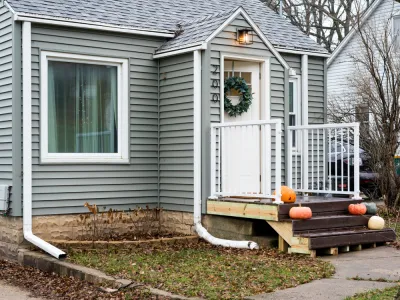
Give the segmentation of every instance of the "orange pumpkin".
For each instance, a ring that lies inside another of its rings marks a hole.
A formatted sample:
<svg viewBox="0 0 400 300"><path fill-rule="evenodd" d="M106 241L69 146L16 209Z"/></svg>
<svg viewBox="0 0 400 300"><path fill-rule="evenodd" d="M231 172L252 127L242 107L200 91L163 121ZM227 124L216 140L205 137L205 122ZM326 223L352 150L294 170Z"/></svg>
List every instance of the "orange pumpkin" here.
<svg viewBox="0 0 400 300"><path fill-rule="evenodd" d="M299 206L301 207L292 207L289 212L289 215L291 219L309 219L312 217L312 213L311 208L307 207L303 207Z"/></svg>
<svg viewBox="0 0 400 300"><path fill-rule="evenodd" d="M293 189L290 188L286 186L281 186L281 200L286 203L294 203L296 200L296 194ZM274 196L276 193L276 191L274 191L273 194Z"/></svg>
<svg viewBox="0 0 400 300"><path fill-rule="evenodd" d="M353 215L364 215L367 211L367 207L363 204L350 204L348 208L349 213Z"/></svg>

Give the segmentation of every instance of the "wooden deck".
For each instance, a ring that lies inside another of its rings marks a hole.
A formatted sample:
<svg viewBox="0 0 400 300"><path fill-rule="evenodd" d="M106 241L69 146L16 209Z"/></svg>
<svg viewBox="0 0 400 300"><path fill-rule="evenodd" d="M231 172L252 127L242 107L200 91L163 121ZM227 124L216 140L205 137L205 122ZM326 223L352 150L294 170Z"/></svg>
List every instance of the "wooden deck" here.
<svg viewBox="0 0 400 300"><path fill-rule="evenodd" d="M397 237L392 229L374 230L369 230L367 226L370 215L356 216L348 214L348 206L353 203L359 203L363 200L354 200L347 198L328 198L315 196L299 197L294 204L274 204L270 199L244 198L224 198L207 201L207 214L265 220L279 234L279 250L291 253L302 253L316 256L317 251L334 255L352 250L360 250L364 247L375 247L376 244L394 241ZM313 217L308 220L293 220L289 218L289 210L294 206L300 205L310 207L313 212Z"/></svg>
<svg viewBox="0 0 400 300"><path fill-rule="evenodd" d="M331 214L343 212L343 210L347 210L349 204L363 202L360 200L354 200L347 198L327 198L319 196L311 196L307 197L297 196L296 203L290 204L275 204L269 199L247 198L221 198L217 200L207 200L207 214L237 217L275 221L282 221L289 218L289 210L294 206L298 206L300 202L302 206L306 206L311 208L314 216L326 214L330 215Z"/></svg>

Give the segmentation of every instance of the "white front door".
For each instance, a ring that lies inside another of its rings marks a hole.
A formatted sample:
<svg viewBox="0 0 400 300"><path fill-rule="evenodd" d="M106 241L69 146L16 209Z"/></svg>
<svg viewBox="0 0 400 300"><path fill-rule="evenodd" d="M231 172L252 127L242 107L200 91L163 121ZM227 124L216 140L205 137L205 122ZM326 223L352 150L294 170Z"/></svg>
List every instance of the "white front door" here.
<svg viewBox="0 0 400 300"><path fill-rule="evenodd" d="M236 194L259 194L261 191L261 159L260 130L258 126L249 126L245 127L238 127L224 131L222 138L222 170L224 181L222 182L225 191ZM238 122L261 120L260 81L260 64L255 62L235 61L226 60L224 74L225 79L233 76L244 78L251 90L253 98L252 103L247 112L243 113L240 116L230 117L225 111L224 122ZM237 104L239 100L239 96L237 91L233 90L227 93L233 104Z"/></svg>

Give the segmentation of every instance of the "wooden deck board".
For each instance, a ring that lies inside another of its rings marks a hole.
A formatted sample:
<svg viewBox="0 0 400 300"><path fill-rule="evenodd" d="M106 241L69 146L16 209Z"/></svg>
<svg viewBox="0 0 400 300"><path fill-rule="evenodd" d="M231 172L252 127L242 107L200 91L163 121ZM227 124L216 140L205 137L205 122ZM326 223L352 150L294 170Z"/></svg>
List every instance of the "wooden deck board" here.
<svg viewBox="0 0 400 300"><path fill-rule="evenodd" d="M232 202L213 200L208 200L207 205L207 214L227 216L246 218L267 220L271 220L278 221L278 209L277 205L265 205L257 203L247 202L243 201L237 202Z"/></svg>
<svg viewBox="0 0 400 300"><path fill-rule="evenodd" d="M310 219L306 221L302 220L292 220L293 225L293 229L294 233L310 230L317 229L315 228L322 229L327 229L348 227L355 226L367 226L370 216L363 216L341 215L336 216L332 216L318 217Z"/></svg>
<svg viewBox="0 0 400 300"><path fill-rule="evenodd" d="M329 235L309 238L310 242L310 249L319 249L332 247L345 246L353 246L365 244L370 244L378 242L387 242L395 240L395 234L393 230L389 230L378 232L373 231L369 230L368 232L362 232L349 234L335 235Z"/></svg>

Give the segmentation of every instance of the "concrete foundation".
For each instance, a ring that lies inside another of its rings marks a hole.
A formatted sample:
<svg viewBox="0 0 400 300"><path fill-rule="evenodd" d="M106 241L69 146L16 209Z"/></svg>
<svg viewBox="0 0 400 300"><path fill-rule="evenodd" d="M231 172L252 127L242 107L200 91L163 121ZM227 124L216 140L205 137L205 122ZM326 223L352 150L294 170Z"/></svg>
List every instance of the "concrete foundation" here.
<svg viewBox="0 0 400 300"><path fill-rule="evenodd" d="M237 240L251 240L257 242L260 246L267 247L277 244L277 235L269 226L265 221L208 215L203 216L203 224L208 231L217 237L221 238ZM91 222L91 215L87 214L74 214L69 215L37 216L33 217L33 233L47 241L64 240L66 241L87 239L91 230L88 224ZM23 246L24 242L21 217L8 217L0 216L0 256L16 259L17 255L17 250ZM193 213L171 211L161 211L159 221L153 225L159 227L162 232L183 234L188 235L195 235L193 224ZM120 233L132 231L132 221L127 219L133 217L127 214L123 214L110 224L105 223L107 217L98 222L100 228L107 230L114 230Z"/></svg>
<svg viewBox="0 0 400 300"><path fill-rule="evenodd" d="M73 214L69 215L37 216L33 217L33 233L39 237L47 241L58 240L83 240L88 238L91 233L91 229L90 224L92 216L88 214ZM8 217L0 216L0 257L5 257L13 259L17 259L17 251L24 243L23 232L22 217ZM161 211L159 221L153 223L154 228L160 228L162 232L190 235L195 234L193 228L193 214L189 213L172 211ZM113 230L119 233L125 233L134 230L132 224L132 220L139 217L127 214L116 216L111 224L107 224L108 218L105 214L104 218L98 216L99 220L98 224L99 230ZM134 225L139 226L144 225L139 222Z"/></svg>
<svg viewBox="0 0 400 300"><path fill-rule="evenodd" d="M278 236L276 232L269 226L267 222L262 220L244 219L240 218L211 215L205 215L203 218L203 225L211 234L219 238L238 240L251 240L257 242L262 247L269 247L277 245Z"/></svg>

